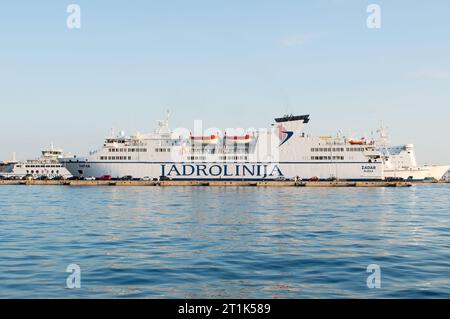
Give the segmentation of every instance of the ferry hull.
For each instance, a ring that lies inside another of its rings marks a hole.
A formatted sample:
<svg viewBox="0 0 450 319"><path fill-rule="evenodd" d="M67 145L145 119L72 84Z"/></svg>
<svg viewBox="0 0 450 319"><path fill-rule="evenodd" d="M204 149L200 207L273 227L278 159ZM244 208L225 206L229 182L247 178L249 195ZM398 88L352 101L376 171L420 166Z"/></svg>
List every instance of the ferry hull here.
<svg viewBox="0 0 450 319"><path fill-rule="evenodd" d="M117 178L128 176L135 178L148 178L155 179L166 178L174 180L263 180L290 179L305 179L318 178L323 180L332 178L350 180L383 180L382 163L376 163L330 163L287 162L275 163L210 163L188 162L184 163L158 162L133 163L127 162L93 162L80 160L76 162L67 160L60 161L72 175L79 177L99 177L107 175Z"/></svg>

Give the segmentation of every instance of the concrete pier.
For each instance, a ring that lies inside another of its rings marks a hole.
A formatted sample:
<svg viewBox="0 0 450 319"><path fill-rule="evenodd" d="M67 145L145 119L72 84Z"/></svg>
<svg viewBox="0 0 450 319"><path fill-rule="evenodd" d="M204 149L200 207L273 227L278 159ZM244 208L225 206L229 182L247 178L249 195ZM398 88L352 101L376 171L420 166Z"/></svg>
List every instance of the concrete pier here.
<svg viewBox="0 0 450 319"><path fill-rule="evenodd" d="M410 187L414 183L401 181L391 182L384 181L358 182L336 181L321 181L317 182L301 181L219 181L221 180L213 181L119 181L95 181L73 180L26 180L0 180L0 185L34 185L81 186L85 187L92 186L158 186L163 187L184 186L197 187L201 186L218 187L224 187L228 186L235 187Z"/></svg>

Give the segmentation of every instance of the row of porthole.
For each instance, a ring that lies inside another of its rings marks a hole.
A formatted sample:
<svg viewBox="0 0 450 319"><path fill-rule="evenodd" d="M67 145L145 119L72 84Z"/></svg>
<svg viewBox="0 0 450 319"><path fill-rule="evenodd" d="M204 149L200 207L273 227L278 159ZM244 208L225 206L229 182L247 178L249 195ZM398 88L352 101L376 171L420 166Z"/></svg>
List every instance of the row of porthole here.
<svg viewBox="0 0 450 319"><path fill-rule="evenodd" d="M33 171L35 170L30 170L32 171L27 170L27 172L26 170L27 174L39 174L40 172L39 170ZM41 173L48 173L46 174L50 173L47 171L43 172L45 171L41 171ZM55 173L52 169L51 174L55 174ZM59 174L59 170L58 171L57 169L56 174Z"/></svg>

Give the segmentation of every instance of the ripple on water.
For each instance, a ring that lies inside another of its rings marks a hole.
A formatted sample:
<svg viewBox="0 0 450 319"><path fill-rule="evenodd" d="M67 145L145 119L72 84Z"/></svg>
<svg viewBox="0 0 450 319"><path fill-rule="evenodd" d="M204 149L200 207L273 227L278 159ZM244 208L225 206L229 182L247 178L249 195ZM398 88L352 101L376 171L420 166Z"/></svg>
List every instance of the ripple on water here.
<svg viewBox="0 0 450 319"><path fill-rule="evenodd" d="M0 297L47 297L70 298L86 297L149 298L284 298L344 297L412 298L450 297L450 212L448 205L450 195L447 184L429 187L417 186L410 189L381 189L333 188L319 189L297 188L159 188L107 187L92 188L72 187L25 187L3 186L0 190ZM76 291L65 289L66 266L73 263L80 264L82 271L82 288ZM382 270L382 289L368 290L366 266L378 263Z"/></svg>

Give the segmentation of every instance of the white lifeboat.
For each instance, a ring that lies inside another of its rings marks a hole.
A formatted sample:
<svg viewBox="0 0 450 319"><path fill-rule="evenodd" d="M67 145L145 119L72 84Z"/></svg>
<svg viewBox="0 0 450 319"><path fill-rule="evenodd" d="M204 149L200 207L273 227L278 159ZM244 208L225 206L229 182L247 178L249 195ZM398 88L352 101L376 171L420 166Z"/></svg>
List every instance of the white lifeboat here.
<svg viewBox="0 0 450 319"><path fill-rule="evenodd" d="M219 140L219 137L220 136L212 134L214 135L206 136L192 136L191 134L190 138L192 143L206 145L213 145L217 144Z"/></svg>
<svg viewBox="0 0 450 319"><path fill-rule="evenodd" d="M255 138L255 137L248 134L247 135L239 136L229 136L225 135L224 139L226 143L231 144L248 144L252 142Z"/></svg>

